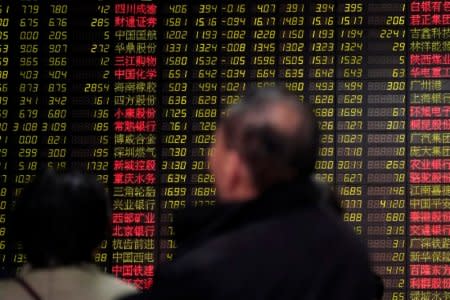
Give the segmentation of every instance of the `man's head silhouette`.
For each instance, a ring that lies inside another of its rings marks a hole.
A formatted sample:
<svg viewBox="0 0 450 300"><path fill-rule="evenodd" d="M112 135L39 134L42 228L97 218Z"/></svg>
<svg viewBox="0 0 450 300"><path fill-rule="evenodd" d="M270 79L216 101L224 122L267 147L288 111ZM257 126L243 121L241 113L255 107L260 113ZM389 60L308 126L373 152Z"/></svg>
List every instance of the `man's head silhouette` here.
<svg viewBox="0 0 450 300"><path fill-rule="evenodd" d="M309 177L313 171L317 153L318 143L318 131L314 114L309 106L300 102L296 96L283 89L277 88L267 88L256 90L248 94L241 102L230 109L226 117L222 119L216 133L216 142L213 146L214 150L210 158L211 172L215 175L218 194L222 201L244 201L255 197L265 189L275 184Z"/></svg>

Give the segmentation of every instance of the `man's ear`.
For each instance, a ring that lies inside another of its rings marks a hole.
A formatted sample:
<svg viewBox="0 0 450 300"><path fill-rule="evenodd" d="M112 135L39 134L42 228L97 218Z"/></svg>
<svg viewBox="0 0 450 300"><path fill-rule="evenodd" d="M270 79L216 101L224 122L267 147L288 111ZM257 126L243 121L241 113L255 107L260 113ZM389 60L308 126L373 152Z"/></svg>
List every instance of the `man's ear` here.
<svg viewBox="0 0 450 300"><path fill-rule="evenodd" d="M243 159L238 153L237 151L230 153L227 169L228 167L230 183L229 183L231 188L235 188L239 186L252 184L250 173L247 165Z"/></svg>

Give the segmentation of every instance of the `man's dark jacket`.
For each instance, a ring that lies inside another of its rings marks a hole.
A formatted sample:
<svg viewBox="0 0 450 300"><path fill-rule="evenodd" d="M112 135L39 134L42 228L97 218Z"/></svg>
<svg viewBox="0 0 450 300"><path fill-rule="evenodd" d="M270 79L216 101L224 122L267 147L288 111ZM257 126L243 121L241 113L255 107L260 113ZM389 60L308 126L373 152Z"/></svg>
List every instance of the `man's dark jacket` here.
<svg viewBox="0 0 450 300"><path fill-rule="evenodd" d="M128 299L222 299L321 299L325 300L338 299L353 300L373 299L373 286L366 249L347 226L341 222L339 216L320 201L317 189L309 181L304 183L294 183L275 186L260 197L245 204L230 208L223 208L222 213L216 213L212 221L202 229L197 228L197 233L184 243L174 261L161 266L155 280L155 285L151 291Z"/></svg>

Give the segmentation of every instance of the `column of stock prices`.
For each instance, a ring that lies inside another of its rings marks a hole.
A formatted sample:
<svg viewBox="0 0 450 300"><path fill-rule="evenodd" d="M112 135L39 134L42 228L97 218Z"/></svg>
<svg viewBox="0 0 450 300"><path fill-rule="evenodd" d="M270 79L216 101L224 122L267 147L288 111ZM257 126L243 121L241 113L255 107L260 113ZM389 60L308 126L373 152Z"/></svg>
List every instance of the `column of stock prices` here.
<svg viewBox="0 0 450 300"><path fill-rule="evenodd" d="M174 239L173 216L177 210L215 205L214 179L208 172L207 158L219 117L251 86L271 86L278 82L299 96L299 100L313 105L322 132L316 176L333 186L345 211L342 217L368 245L374 271L382 277L386 288L385 299L450 299L450 1L361 0L261 1L123 1L93 0L80 4L74 1L0 0L0 268L15 269L27 261L22 249L8 242L9 213L23 186L30 182L40 168L77 169L95 174L108 188L113 200L113 237L102 244L94 259L103 269L143 289L152 287L155 265L172 259L177 246Z"/></svg>

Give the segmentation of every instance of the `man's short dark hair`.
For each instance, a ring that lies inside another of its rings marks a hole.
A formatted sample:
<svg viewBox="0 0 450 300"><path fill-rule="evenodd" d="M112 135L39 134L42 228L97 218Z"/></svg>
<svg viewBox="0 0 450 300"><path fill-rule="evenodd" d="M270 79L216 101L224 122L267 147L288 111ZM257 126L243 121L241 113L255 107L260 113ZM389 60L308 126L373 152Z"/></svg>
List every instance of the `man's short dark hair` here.
<svg viewBox="0 0 450 300"><path fill-rule="evenodd" d="M15 240L23 243L23 247L29 261L33 267L47 267L57 265L67 265L91 261L93 252L110 231L111 225L111 202L103 186L94 177L75 172L58 174L51 170L47 170L24 189L13 210L12 221L12 230Z"/></svg>
<svg viewBox="0 0 450 300"><path fill-rule="evenodd" d="M278 87L252 90L241 102L230 109L227 116L220 121L227 147L237 150L247 164L252 173L253 181L257 188L262 189L280 182L309 177L314 169L318 148L318 129L314 114L310 106L301 102L295 95L284 89ZM292 122L280 127L270 122L270 115L277 106L288 110L292 118Z"/></svg>

